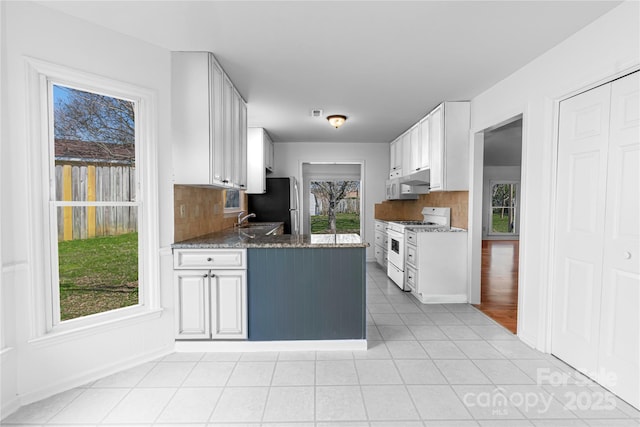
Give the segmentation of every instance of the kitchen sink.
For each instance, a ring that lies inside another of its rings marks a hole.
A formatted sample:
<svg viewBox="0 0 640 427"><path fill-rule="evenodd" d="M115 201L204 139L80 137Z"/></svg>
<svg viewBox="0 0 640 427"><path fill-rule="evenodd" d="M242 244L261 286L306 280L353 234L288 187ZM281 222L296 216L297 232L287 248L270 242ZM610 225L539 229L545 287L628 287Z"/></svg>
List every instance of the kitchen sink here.
<svg viewBox="0 0 640 427"><path fill-rule="evenodd" d="M249 222L237 227L239 231L248 232L255 234L270 235L281 234L280 229L282 223L272 222Z"/></svg>

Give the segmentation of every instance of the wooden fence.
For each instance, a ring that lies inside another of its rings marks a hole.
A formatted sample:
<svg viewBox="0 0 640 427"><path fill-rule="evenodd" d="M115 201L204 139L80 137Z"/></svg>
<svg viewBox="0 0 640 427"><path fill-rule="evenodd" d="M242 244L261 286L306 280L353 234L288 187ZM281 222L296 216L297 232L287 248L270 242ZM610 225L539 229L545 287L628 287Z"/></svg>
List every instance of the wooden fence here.
<svg viewBox="0 0 640 427"><path fill-rule="evenodd" d="M58 164L56 168L56 201L89 201L112 202L135 201L135 168L127 166L105 166ZM58 240L68 240L83 239L98 236L115 235L137 231L137 208L126 206L103 206L75 207L58 207L57 218Z"/></svg>

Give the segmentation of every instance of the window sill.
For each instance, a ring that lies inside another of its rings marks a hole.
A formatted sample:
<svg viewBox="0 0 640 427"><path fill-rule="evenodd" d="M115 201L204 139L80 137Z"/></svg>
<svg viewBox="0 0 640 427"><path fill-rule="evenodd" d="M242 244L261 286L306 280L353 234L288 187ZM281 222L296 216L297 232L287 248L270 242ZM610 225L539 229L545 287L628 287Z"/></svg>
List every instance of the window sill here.
<svg viewBox="0 0 640 427"><path fill-rule="evenodd" d="M55 329L42 336L30 340L27 342L35 347L45 347L59 344L83 338L90 335L94 335L97 333L106 332L124 327L130 325L149 321L155 319L160 318L165 309L159 308L157 309L147 310L122 316L116 318L88 324L64 330Z"/></svg>

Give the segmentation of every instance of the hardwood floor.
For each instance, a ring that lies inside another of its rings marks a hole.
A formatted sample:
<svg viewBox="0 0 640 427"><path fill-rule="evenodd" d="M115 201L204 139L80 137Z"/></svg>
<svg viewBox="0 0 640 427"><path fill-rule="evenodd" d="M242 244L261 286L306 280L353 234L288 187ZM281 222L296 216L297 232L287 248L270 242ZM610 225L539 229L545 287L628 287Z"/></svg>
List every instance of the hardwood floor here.
<svg viewBox="0 0 640 427"><path fill-rule="evenodd" d="M484 240L482 246L481 295L481 304L475 306L490 317L512 332L516 334L517 328L518 276L519 241L508 241Z"/></svg>

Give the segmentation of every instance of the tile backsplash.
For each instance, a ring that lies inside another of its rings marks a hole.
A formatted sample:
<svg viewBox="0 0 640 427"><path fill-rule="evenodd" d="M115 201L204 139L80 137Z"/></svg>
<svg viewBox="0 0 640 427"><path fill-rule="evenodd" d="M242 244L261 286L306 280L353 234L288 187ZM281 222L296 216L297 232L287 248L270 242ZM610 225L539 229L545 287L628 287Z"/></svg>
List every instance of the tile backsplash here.
<svg viewBox="0 0 640 427"><path fill-rule="evenodd" d="M375 218L385 220L422 220L423 218L421 211L423 207L451 207L451 226L468 229L468 191L455 191L453 192L434 192L419 196L418 200L407 200L385 201L375 205Z"/></svg>
<svg viewBox="0 0 640 427"><path fill-rule="evenodd" d="M224 190L213 188L179 185L174 185L174 241L177 242L202 235L233 227L233 225L237 220L235 215L230 214L225 217L224 210Z"/></svg>

